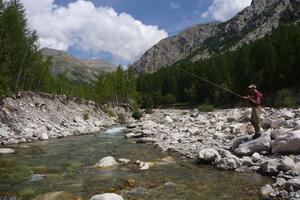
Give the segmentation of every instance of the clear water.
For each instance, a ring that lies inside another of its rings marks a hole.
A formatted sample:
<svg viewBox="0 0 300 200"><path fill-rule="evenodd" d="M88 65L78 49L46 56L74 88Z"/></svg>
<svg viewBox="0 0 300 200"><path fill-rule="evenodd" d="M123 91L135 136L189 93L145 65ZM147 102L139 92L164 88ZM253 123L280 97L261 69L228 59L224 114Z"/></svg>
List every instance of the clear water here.
<svg viewBox="0 0 300 200"><path fill-rule="evenodd" d="M271 180L254 173L248 174L241 174L233 172L223 171L219 171L209 166L200 166L195 164L191 161L183 160L173 154L163 153L148 145L144 144L135 144L130 140L124 139L119 129L115 130L100 134L87 136L70 137L14 146L16 151L14 154L0 155L0 199L5 196L16 197L19 199L33 199L39 195L55 191L64 191L72 194L72 198L67 197L61 198L66 200L71 199L83 200L88 199L93 195L106 192L113 192L121 194L127 199L184 199L191 200L196 199L215 200L226 199L231 200L252 199L259 199L258 189ZM146 171L139 171L135 164L124 165L116 167L112 169L100 169L92 166L103 157L113 155L116 159L121 158L128 158L133 161L137 160L148 161L157 161L166 156L172 156L176 158L176 162L167 163L161 163L152 167ZM45 174L46 178L39 180L33 181L31 177L35 174Z"/></svg>

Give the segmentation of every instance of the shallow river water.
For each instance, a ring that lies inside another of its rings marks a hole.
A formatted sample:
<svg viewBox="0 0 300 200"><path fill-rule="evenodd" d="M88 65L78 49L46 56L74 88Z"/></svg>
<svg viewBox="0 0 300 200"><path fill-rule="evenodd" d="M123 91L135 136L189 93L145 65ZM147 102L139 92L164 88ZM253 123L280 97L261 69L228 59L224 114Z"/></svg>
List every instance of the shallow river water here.
<svg viewBox="0 0 300 200"><path fill-rule="evenodd" d="M130 140L125 139L120 131L112 131L95 135L71 137L64 138L19 145L12 147L17 151L13 154L0 155L0 199L4 197L11 197L11 199L40 199L39 195L56 191L65 191L65 197L60 197L60 199L88 200L93 195L106 192L114 192L120 194L126 199L160 199L197 200L201 199L206 200L218 200L222 199L235 200L239 200L243 199L248 200L259 199L259 188L265 184L270 182L270 179L254 173L244 174L226 171L219 171L210 166L198 165L191 161L184 160L173 154L169 153L163 153L156 149L146 144L135 144ZM102 158L110 155L119 158L127 158L133 160L152 161L158 164L145 171L138 170L135 164L123 165L110 169L100 169L92 166ZM173 162L168 159L168 162L160 160L167 156L172 156L177 160ZM47 177L32 176L35 174L43 174Z"/></svg>

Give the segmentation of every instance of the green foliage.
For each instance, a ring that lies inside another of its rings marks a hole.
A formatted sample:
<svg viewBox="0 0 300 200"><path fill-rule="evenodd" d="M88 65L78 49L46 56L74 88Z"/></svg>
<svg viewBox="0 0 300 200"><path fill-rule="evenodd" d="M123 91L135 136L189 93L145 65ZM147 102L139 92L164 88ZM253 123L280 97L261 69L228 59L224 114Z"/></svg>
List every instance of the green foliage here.
<svg viewBox="0 0 300 200"><path fill-rule="evenodd" d="M213 112L214 110L214 106L210 104L204 104L200 105L197 109L201 112Z"/></svg>
<svg viewBox="0 0 300 200"><path fill-rule="evenodd" d="M135 109L134 111L133 109L132 116L133 118L137 120L139 120L143 115L139 109Z"/></svg>
<svg viewBox="0 0 300 200"><path fill-rule="evenodd" d="M162 68L156 72L142 75L137 78L137 89L141 96L140 104L145 108L149 107L152 108L163 104L184 103L202 104L206 102L212 102L215 106L231 104L240 99L233 95L189 75L173 68L179 67L196 75L219 84L226 88L243 95L247 95L247 86L251 83L256 83L263 93L273 93L284 88L292 88L299 89L300 85L299 79L300 69L300 24L297 25L284 25L275 30L270 34L261 39L234 51L230 51L215 55L208 59L193 62L188 58L167 67Z"/></svg>
<svg viewBox="0 0 300 200"><path fill-rule="evenodd" d="M86 122L88 120L90 116L89 117L89 112L84 112L83 114L83 118Z"/></svg>
<svg viewBox="0 0 300 200"><path fill-rule="evenodd" d="M291 108L296 107L296 103L295 101L288 90L284 89L283 89L279 91L278 96L276 99L275 104L276 107L287 107Z"/></svg>
<svg viewBox="0 0 300 200"><path fill-rule="evenodd" d="M109 106L105 105L102 107L102 111L111 116L111 117L115 117L116 115L115 114Z"/></svg>
<svg viewBox="0 0 300 200"><path fill-rule="evenodd" d="M150 108L146 108L144 112L146 114L153 114L155 112Z"/></svg>
<svg viewBox="0 0 300 200"><path fill-rule="evenodd" d="M125 124L126 122L126 117L124 113L120 112L121 113L117 113L117 118L119 123L121 124Z"/></svg>

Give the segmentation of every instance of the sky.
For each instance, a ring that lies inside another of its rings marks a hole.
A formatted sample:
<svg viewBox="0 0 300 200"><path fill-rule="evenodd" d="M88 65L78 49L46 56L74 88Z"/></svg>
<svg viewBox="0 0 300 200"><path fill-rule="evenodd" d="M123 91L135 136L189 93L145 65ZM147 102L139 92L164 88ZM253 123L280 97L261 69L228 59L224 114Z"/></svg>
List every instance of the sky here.
<svg viewBox="0 0 300 200"><path fill-rule="evenodd" d="M175 35L191 25L206 23L214 21L225 21L231 18L240 11L251 4L251 0L20 0L24 5L30 28L37 31L39 38L39 43L41 48L46 47L67 51L74 56L81 58L96 58L124 66L132 63L138 59L151 47L162 39Z"/></svg>

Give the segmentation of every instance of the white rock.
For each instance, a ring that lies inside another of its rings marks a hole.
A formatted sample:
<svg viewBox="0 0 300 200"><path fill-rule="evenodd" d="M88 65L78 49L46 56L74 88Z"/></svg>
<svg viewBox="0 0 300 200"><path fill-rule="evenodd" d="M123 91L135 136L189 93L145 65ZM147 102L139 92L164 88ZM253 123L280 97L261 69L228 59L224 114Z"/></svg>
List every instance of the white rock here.
<svg viewBox="0 0 300 200"><path fill-rule="evenodd" d="M261 157L259 153L256 152L252 154L252 160L255 162L259 161Z"/></svg>
<svg viewBox="0 0 300 200"><path fill-rule="evenodd" d="M165 123L173 123L174 122L172 118L168 115L166 116L165 117L163 121Z"/></svg>
<svg viewBox="0 0 300 200"><path fill-rule="evenodd" d="M198 157L200 161L209 162L215 162L219 160L220 159L220 155L219 155L218 151L212 148L206 148L208 149L204 149L199 152Z"/></svg>
<svg viewBox="0 0 300 200"><path fill-rule="evenodd" d="M92 196L90 200L124 200L123 197L114 193L103 193L105 194L101 194Z"/></svg>
<svg viewBox="0 0 300 200"><path fill-rule="evenodd" d="M291 153L300 154L300 130L295 130L297 131L293 131L280 136L275 140L272 143L272 153Z"/></svg>
<svg viewBox="0 0 300 200"><path fill-rule="evenodd" d="M276 196L276 195L274 190L271 185L267 184L268 185L263 186L260 191L260 192L262 196L262 198L267 200L268 199L273 199L271 198Z"/></svg>
<svg viewBox="0 0 300 200"><path fill-rule="evenodd" d="M219 160L216 167L221 170L232 170L236 169L241 166L241 162L236 156L232 155L233 156L223 158Z"/></svg>
<svg viewBox="0 0 300 200"><path fill-rule="evenodd" d="M242 117L241 112L238 110L233 110L233 111L229 113L229 115L227 119L228 122L232 122L237 121Z"/></svg>
<svg viewBox="0 0 300 200"><path fill-rule="evenodd" d="M130 162L130 159L122 158L121 158L117 160L121 163L126 163L126 164Z"/></svg>
<svg viewBox="0 0 300 200"><path fill-rule="evenodd" d="M274 140L278 138L280 136L289 132L293 130L294 129L282 128L282 127L278 129L274 129L271 133L271 139Z"/></svg>
<svg viewBox="0 0 300 200"><path fill-rule="evenodd" d="M281 111L281 115L284 119L288 120L294 118L295 116L296 115L292 112L287 110L288 109L284 109L282 110Z"/></svg>
<svg viewBox="0 0 300 200"><path fill-rule="evenodd" d="M40 134L39 139L44 140L48 140L49 138L48 134L45 132L44 132Z"/></svg>
<svg viewBox="0 0 300 200"><path fill-rule="evenodd" d="M251 155L256 152L269 151L270 151L271 141L270 134L266 134L266 135L260 137L254 140L252 140L249 142L244 143L238 146L238 148L234 150L234 153L238 155Z"/></svg>
<svg viewBox="0 0 300 200"><path fill-rule="evenodd" d="M0 148L0 154L7 154L14 153L14 150L10 148Z"/></svg>
<svg viewBox="0 0 300 200"><path fill-rule="evenodd" d="M113 158L115 157L109 156L103 158L98 162L97 162L95 166L97 167L104 168L108 168L116 165L117 163L115 159Z"/></svg>
<svg viewBox="0 0 300 200"><path fill-rule="evenodd" d="M148 170L150 167L149 163L145 162L140 162L139 165L139 169L142 170Z"/></svg>
<svg viewBox="0 0 300 200"><path fill-rule="evenodd" d="M188 132L193 135L195 135L199 130L200 129L193 127L195 128L192 128L188 129Z"/></svg>
<svg viewBox="0 0 300 200"><path fill-rule="evenodd" d="M280 127L281 126L285 123L285 119L283 118L278 118L280 119L272 120L271 127L271 128L275 128L275 129Z"/></svg>

